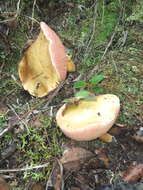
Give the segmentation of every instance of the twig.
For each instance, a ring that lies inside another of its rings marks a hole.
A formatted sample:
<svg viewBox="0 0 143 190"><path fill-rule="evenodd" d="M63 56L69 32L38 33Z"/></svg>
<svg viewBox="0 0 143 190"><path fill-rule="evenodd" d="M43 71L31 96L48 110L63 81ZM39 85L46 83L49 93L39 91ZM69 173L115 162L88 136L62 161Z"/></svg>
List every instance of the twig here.
<svg viewBox="0 0 143 190"><path fill-rule="evenodd" d="M54 93L50 95L45 99L37 104L30 110L24 114L23 115L20 119L18 119L14 122L12 124L8 124L10 125L0 133L0 138L6 133L10 130L17 124L27 117L29 114L33 112L33 110L37 109L37 107L41 106L43 104L48 101L49 101L50 104L51 102L56 95L57 95L59 91L63 86L65 84L66 80L64 81L62 81L61 84L59 84L58 88L53 92Z"/></svg>
<svg viewBox="0 0 143 190"><path fill-rule="evenodd" d="M13 18L8 19L1 21L0 22L1 23L5 23L15 20L18 16L20 12L19 9L20 11L20 6L21 0L18 0L17 4L17 8L16 13L13 17Z"/></svg>
<svg viewBox="0 0 143 190"><path fill-rule="evenodd" d="M34 0L32 10L32 17L31 15L32 19L32 23L31 32L33 29L33 23L34 19L33 21L34 15L34 11L36 3L36 0Z"/></svg>
<svg viewBox="0 0 143 190"><path fill-rule="evenodd" d="M19 12L21 0L18 0L16 13L15 17L17 17L19 15L20 11Z"/></svg>
<svg viewBox="0 0 143 190"><path fill-rule="evenodd" d="M123 47L125 44L127 39L128 33L128 31L123 31L123 37L121 46Z"/></svg>
<svg viewBox="0 0 143 190"><path fill-rule="evenodd" d="M30 17L26 15L20 15L31 20L34 22L35 22L39 24L40 22L34 18Z"/></svg>
<svg viewBox="0 0 143 190"><path fill-rule="evenodd" d="M1 14L0 12L0 16L4 17L9 16L13 16L17 13L13 12L2 12Z"/></svg>
<svg viewBox="0 0 143 190"><path fill-rule="evenodd" d="M21 88L23 86L19 83L21 82L18 82L18 81L14 75L12 73L11 77L17 85Z"/></svg>
<svg viewBox="0 0 143 190"><path fill-rule="evenodd" d="M1 178L6 179L10 179L15 178L15 175L0 175Z"/></svg>
<svg viewBox="0 0 143 190"><path fill-rule="evenodd" d="M20 117L11 105L8 105L8 106L12 111L18 119L19 120L21 120L21 118ZM29 130L26 122L22 120L20 123L24 125L26 128L29 133Z"/></svg>
<svg viewBox="0 0 143 190"><path fill-rule="evenodd" d="M5 35L4 33L0 32L0 37L5 44L7 49L8 49L9 52L13 51L12 50L11 45L9 41Z"/></svg>
<svg viewBox="0 0 143 190"><path fill-rule="evenodd" d="M109 42L107 45L107 47L106 47L104 52L101 58L102 60L104 58L107 52L113 41L114 37L116 33L116 29L113 33Z"/></svg>
<svg viewBox="0 0 143 190"><path fill-rule="evenodd" d="M46 163L41 165L29 167L22 168L10 169L4 169L0 170L0 173L4 173L13 172L20 172L30 170L37 169L41 168L46 167L50 164L48 163Z"/></svg>
<svg viewBox="0 0 143 190"><path fill-rule="evenodd" d="M48 188L50 187L54 187L54 189L59 190L64 190L64 186L63 175L63 166L61 162L59 161L61 160L56 159L56 161L54 167L53 167L49 177L46 184L46 190L50 189ZM53 176L55 176L56 178L56 183L53 184L52 181ZM55 175L56 172L56 176Z"/></svg>
<svg viewBox="0 0 143 190"><path fill-rule="evenodd" d="M115 27L114 31L108 44L107 43L107 47L106 47L104 52L101 58L101 60L104 58L110 46L111 46L116 33L117 33L117 29L121 18L121 14L120 13L118 21ZM126 41L126 37L127 37L125 34L125 39Z"/></svg>
<svg viewBox="0 0 143 190"><path fill-rule="evenodd" d="M84 54L85 54L84 59L86 59L88 55L87 56L87 51L89 51L89 47L92 41L95 34L96 18L95 20L97 12L98 3L96 2L94 9L94 18L95 16L93 24L92 34L90 39L88 43Z"/></svg>
<svg viewBox="0 0 143 190"><path fill-rule="evenodd" d="M2 23L7 23L12 21L15 20L15 15L13 18L7 19L0 21L0 25Z"/></svg>
<svg viewBox="0 0 143 190"><path fill-rule="evenodd" d="M2 80L7 77L10 77L11 76L10 73L5 73L1 76L0 77L0 80ZM3 62L1 67L0 68L0 74L1 75L4 64L4 62Z"/></svg>

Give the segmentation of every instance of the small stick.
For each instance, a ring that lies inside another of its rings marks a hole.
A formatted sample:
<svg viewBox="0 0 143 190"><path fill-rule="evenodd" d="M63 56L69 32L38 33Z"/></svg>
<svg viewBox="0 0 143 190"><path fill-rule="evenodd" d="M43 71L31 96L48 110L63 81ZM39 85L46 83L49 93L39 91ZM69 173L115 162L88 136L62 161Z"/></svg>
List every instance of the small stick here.
<svg viewBox="0 0 143 190"><path fill-rule="evenodd" d="M31 20L34 20L32 21L38 24L40 24L40 22L34 18L30 17L31 16L23 15L22 14L20 15Z"/></svg>
<svg viewBox="0 0 143 190"><path fill-rule="evenodd" d="M33 21L34 15L34 13L36 4L36 0L34 0L33 6L32 9L32 24L31 22L32 26L31 31L33 30L33 25L34 19Z"/></svg>
<svg viewBox="0 0 143 190"><path fill-rule="evenodd" d="M0 178L7 179L11 179L16 177L13 175L0 175Z"/></svg>
<svg viewBox="0 0 143 190"><path fill-rule="evenodd" d="M20 10L20 6L21 0L18 0L17 4L17 8L16 13L12 18L0 21L0 23L6 23L14 20L19 16Z"/></svg>
<svg viewBox="0 0 143 190"><path fill-rule="evenodd" d="M103 59L107 52L112 43L116 33L116 31L114 31L108 44L101 58L102 59Z"/></svg>
<svg viewBox="0 0 143 190"><path fill-rule="evenodd" d="M95 33L96 23L96 19L97 13L98 3L96 2L94 9L94 16L95 18L94 19L92 32L91 37L86 47L84 54L85 54L84 58L85 60L88 56L87 52L89 51L89 48L92 41L94 37Z"/></svg>
<svg viewBox="0 0 143 190"><path fill-rule="evenodd" d="M4 173L13 172L20 172L30 170L37 169L41 168L46 167L50 164L48 163L46 163L41 165L29 167L22 168L10 169L4 169L0 170L0 173Z"/></svg>

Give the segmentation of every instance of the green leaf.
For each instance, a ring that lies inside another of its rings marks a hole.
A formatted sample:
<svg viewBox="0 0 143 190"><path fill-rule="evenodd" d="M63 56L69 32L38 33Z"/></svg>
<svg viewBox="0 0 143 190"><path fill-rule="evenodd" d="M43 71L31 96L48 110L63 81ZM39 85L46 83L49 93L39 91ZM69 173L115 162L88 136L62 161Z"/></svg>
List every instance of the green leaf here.
<svg viewBox="0 0 143 190"><path fill-rule="evenodd" d="M68 98L70 99L65 99L61 102L68 103L74 103L75 102L75 98Z"/></svg>
<svg viewBox="0 0 143 190"><path fill-rule="evenodd" d="M75 94L75 97L80 98L86 98L92 95L91 94L89 91L83 90L81 90Z"/></svg>
<svg viewBox="0 0 143 190"><path fill-rule="evenodd" d="M79 88L84 87L87 83L84 81L77 81L79 82L75 82L73 88Z"/></svg>
<svg viewBox="0 0 143 190"><path fill-rule="evenodd" d="M97 87L95 88L94 88L91 90L95 93L103 93L103 90L105 90L101 87Z"/></svg>
<svg viewBox="0 0 143 190"><path fill-rule="evenodd" d="M104 79L104 75L100 74L101 75L98 75L94 77L91 78L90 83L94 85L98 84L100 82Z"/></svg>
<svg viewBox="0 0 143 190"><path fill-rule="evenodd" d="M69 99L65 99L61 102L68 103L72 101Z"/></svg>

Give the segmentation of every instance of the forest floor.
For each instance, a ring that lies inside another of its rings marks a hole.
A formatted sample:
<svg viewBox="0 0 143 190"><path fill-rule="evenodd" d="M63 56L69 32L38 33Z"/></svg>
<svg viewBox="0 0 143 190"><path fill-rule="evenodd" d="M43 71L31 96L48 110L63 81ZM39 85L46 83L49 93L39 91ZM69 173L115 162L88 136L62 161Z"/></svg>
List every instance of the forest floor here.
<svg viewBox="0 0 143 190"><path fill-rule="evenodd" d="M124 181L123 173L127 170L129 166L137 166L143 163L143 138L142 136L143 122L143 22L139 13L141 4L126 0L124 1L117 0L113 1L87 1L83 0L79 1L49 1L48 3L43 0L23 1L18 1L16 5L14 1L7 0L3 3L0 2L0 139L0 176L6 179L11 186L16 190L26 189L35 182L39 182L48 187L51 183L56 190L64 184L64 189L83 190L94 189L98 186L105 184L109 184L120 183ZM114 137L112 143L105 143L98 139L86 142L77 142L65 137L56 124L55 117L57 111L62 104L64 99L72 97L78 89L73 88L75 81L84 81L89 84L91 78L99 74L104 75L104 79L97 85L98 89L93 86L88 90L96 94L111 93L116 95L120 98L121 106L120 114L115 124L112 128L110 132ZM68 74L66 82L62 88L50 102L47 96L41 99L32 96L24 90L19 79L18 72L18 64L23 55L22 51L27 40L35 38L39 32L39 21L44 21L59 35L65 46L68 54L70 55L76 66L76 71ZM78 152L79 156L74 163L67 160L67 166L58 161L63 158L62 153L66 149ZM143 169L140 175L134 182L141 180L143 173ZM11 129L4 132L7 128ZM64 168L63 173L61 168ZM89 154L90 158L86 156Z"/></svg>

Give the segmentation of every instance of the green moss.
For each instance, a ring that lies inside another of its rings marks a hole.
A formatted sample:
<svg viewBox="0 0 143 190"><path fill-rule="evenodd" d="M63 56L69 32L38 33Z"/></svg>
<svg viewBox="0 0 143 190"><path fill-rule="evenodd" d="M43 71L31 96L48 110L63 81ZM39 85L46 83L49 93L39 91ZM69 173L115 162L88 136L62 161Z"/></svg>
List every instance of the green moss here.
<svg viewBox="0 0 143 190"><path fill-rule="evenodd" d="M116 0L109 4L110 5L105 5L105 1L103 1L105 0L101 1L99 5L99 9L98 11L100 16L98 16L98 24L97 22L98 32L96 37L96 41L97 45L101 43L105 43L111 35L114 30L116 25L117 25L118 21L118 14L119 16L118 12L120 12L120 7L119 9L118 1L116 1Z"/></svg>
<svg viewBox="0 0 143 190"><path fill-rule="evenodd" d="M28 127L28 131L26 131L23 133L18 135L18 143L17 141L18 147L18 152L17 162L20 163L24 160L25 165L31 166L40 165L43 163L51 163L51 159L55 158L53 157L58 157L61 153L62 152L60 147L63 141L62 133L59 130L55 125L51 119L48 119L41 117L41 125L37 127L36 127L33 122L32 125ZM46 176L45 173L45 169L41 170L43 171L40 170L35 173L34 171L29 171L24 173L24 179L28 179L30 178L34 179L39 180L39 179L44 180ZM51 171L51 167L52 165L48 164L50 165L46 168L46 172L50 172Z"/></svg>
<svg viewBox="0 0 143 190"><path fill-rule="evenodd" d="M131 15L127 17L127 21L136 21L142 23L143 23L143 10L142 12L143 8L143 1L141 0L139 1L135 4L134 5L132 8L132 14Z"/></svg>

